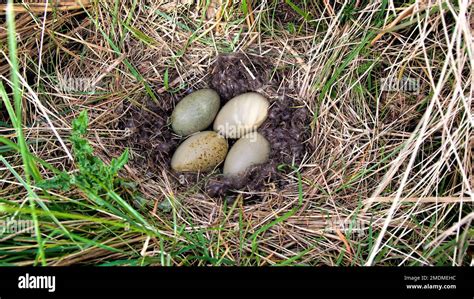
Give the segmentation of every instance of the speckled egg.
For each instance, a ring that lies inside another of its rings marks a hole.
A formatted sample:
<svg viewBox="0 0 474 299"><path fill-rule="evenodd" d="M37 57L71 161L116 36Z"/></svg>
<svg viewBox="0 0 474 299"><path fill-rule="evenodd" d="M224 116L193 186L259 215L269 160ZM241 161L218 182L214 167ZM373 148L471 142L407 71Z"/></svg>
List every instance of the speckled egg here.
<svg viewBox="0 0 474 299"><path fill-rule="evenodd" d="M233 176L242 174L251 166L264 163L269 159L270 151L270 144L259 132L252 132L245 135L234 144L230 150L224 163L223 173L227 176Z"/></svg>
<svg viewBox="0 0 474 299"><path fill-rule="evenodd" d="M183 136L189 135L205 129L211 125L220 107L220 98L216 91L209 89L201 89L190 94L183 98L176 106L171 115L171 126L174 132Z"/></svg>
<svg viewBox="0 0 474 299"><path fill-rule="evenodd" d="M227 140L217 133L212 131L204 131L191 136L182 143L177 149L172 157L171 164L172 169L179 172L197 172L199 171L204 172L212 170L224 160L228 151L228 147Z"/></svg>
<svg viewBox="0 0 474 299"><path fill-rule="evenodd" d="M267 117L269 105L268 99L256 92L249 92L235 97L226 103L218 113L213 125L213 129L228 138L239 138L250 132L254 131L264 122Z"/></svg>

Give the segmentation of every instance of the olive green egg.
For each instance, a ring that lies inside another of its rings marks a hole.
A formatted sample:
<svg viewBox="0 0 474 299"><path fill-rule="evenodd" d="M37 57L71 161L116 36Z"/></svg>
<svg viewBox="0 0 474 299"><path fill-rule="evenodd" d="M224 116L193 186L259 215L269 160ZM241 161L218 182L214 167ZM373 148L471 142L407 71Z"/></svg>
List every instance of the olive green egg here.
<svg viewBox="0 0 474 299"><path fill-rule="evenodd" d="M171 166L173 170L180 172L206 172L211 170L224 161L225 158L228 151L228 147L227 140L217 133L213 131L205 131L193 135L186 139L176 150L171 161Z"/></svg>
<svg viewBox="0 0 474 299"><path fill-rule="evenodd" d="M190 94L185 97L177 104L172 113L171 118L171 126L174 132L180 135L185 136L198 132L210 126L214 119L220 107L220 98L216 91L209 89L201 89Z"/></svg>
<svg viewBox="0 0 474 299"><path fill-rule="evenodd" d="M250 132L254 131L264 122L267 117L269 105L268 99L256 92L248 92L250 93L245 93L233 98L224 105L217 115L213 125L213 129L222 135L228 138L239 138Z"/></svg>
<svg viewBox="0 0 474 299"><path fill-rule="evenodd" d="M241 175L251 166L264 163L269 159L270 151L270 144L259 132L251 132L241 138L231 147L224 163L223 172L225 176L230 176Z"/></svg>

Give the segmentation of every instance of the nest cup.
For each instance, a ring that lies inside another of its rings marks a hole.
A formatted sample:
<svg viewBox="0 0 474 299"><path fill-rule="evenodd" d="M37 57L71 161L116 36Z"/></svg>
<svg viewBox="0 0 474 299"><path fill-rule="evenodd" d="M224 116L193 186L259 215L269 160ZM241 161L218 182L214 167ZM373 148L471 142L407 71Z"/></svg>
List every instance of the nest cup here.
<svg viewBox="0 0 474 299"><path fill-rule="evenodd" d="M248 197L259 198L259 193L274 191L284 188L289 183L284 171L291 171L291 167L283 166L300 163L308 149L309 143L305 142L309 137L308 125L310 120L308 111L295 99L283 94L276 93L276 87L281 85L281 81L284 76L277 73L270 82L268 71L272 69L268 59L237 53L231 54L219 55L211 67L208 86L216 91L221 99L221 107L229 100L238 95L248 92L257 92L265 95L270 102L267 119L260 125L257 131L269 141L271 147L269 160L265 163L250 167L242 176L226 177L219 171L201 174L195 173L178 173L171 170L170 164L171 158L179 143L181 138L172 132L169 122L169 118L176 103L185 96L194 90L188 90L186 94L174 95L166 92L160 99L160 107L149 100L144 107L137 107L129 103L128 111L119 124L120 128L127 129L132 133L122 142L136 152L132 157L131 163L135 163L137 169L146 170L150 175L159 174L163 171L170 172L175 179L176 187L184 192L197 186L205 193L211 197L232 199L240 191L247 191ZM237 139L229 139L229 148L235 143ZM229 130L234 128L219 128ZM205 130L214 129L210 127Z"/></svg>

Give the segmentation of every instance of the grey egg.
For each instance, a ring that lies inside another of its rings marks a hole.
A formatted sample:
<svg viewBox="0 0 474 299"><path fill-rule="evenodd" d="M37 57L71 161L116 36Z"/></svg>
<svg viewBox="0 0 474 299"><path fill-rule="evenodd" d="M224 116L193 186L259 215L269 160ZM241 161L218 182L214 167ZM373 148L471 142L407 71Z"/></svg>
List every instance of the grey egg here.
<svg viewBox="0 0 474 299"><path fill-rule="evenodd" d="M213 125L213 129L228 138L239 138L248 133L254 131L264 122L267 117L269 105L268 99L256 92L250 92L248 93L242 94L232 99L224 105L217 115Z"/></svg>
<svg viewBox="0 0 474 299"><path fill-rule="evenodd" d="M242 174L251 166L264 163L269 159L270 151L270 144L259 132L252 132L245 135L234 144L230 150L224 163L223 173L227 176L233 176Z"/></svg>
<svg viewBox="0 0 474 299"><path fill-rule="evenodd" d="M174 132L183 136L189 135L207 128L213 121L220 107L220 98L216 91L209 89L201 89L190 94L183 98L176 106L171 115L171 126Z"/></svg>
<svg viewBox="0 0 474 299"><path fill-rule="evenodd" d="M172 169L179 172L206 172L211 170L224 161L225 158L228 151L228 147L227 140L217 133L213 131L204 131L191 136L182 143L177 149L172 157L171 164Z"/></svg>

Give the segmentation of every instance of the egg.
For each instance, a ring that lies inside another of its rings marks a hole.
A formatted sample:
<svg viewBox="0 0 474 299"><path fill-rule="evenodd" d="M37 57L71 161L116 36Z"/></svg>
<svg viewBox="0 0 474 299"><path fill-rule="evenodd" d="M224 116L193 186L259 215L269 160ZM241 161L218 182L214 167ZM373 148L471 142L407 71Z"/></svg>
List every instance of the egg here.
<svg viewBox="0 0 474 299"><path fill-rule="evenodd" d="M264 122L267 117L269 105L268 99L256 92L248 92L250 93L245 93L233 98L224 105L217 115L213 125L213 129L228 138L239 138L248 133L254 131Z"/></svg>
<svg viewBox="0 0 474 299"><path fill-rule="evenodd" d="M205 131L193 135L186 139L176 150L171 160L171 166L173 170L180 172L206 172L211 170L224 161L225 158L228 151L228 147L227 140L217 133L213 131Z"/></svg>
<svg viewBox="0 0 474 299"><path fill-rule="evenodd" d="M185 136L198 132L210 126L214 119L220 107L220 98L216 91L209 89L201 89L190 94L185 97L177 104L172 113L171 118L171 126L174 132L180 135Z"/></svg>
<svg viewBox="0 0 474 299"><path fill-rule="evenodd" d="M230 176L241 175L251 166L264 163L269 159L270 151L270 144L259 132L251 132L241 138L233 145L228 154L224 163L223 172L225 176Z"/></svg>

